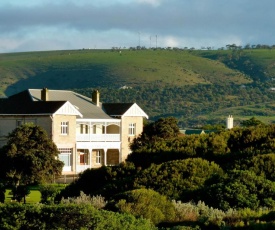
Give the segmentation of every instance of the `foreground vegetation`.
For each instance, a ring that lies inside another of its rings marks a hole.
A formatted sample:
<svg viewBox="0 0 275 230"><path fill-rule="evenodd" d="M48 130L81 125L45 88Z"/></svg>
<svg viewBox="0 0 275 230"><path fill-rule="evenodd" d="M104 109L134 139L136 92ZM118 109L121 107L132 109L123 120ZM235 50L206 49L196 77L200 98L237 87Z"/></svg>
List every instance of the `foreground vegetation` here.
<svg viewBox="0 0 275 230"><path fill-rule="evenodd" d="M80 174L79 179L64 188L54 185L45 184L37 187L41 195L39 203L22 204L17 197L0 205L0 229L7 229L157 229L166 230L187 229L191 230L216 229L273 229L275 225L275 178L274 174L275 164L275 125L266 125L254 118L242 122L242 126L227 131L220 126L218 131L209 134L180 136L176 118L168 117L146 125L142 134L136 138L131 144L132 153L125 162L117 166L89 169ZM24 179L20 183L33 179L33 174L24 174ZM26 124L13 132L15 133L24 129L36 128ZM3 173L1 179L9 185L10 177ZM1 185L1 194L7 189ZM18 194L18 190L12 190L13 195ZM3 155L8 147L1 149Z"/></svg>
<svg viewBox="0 0 275 230"><path fill-rule="evenodd" d="M77 181L69 185L56 197L56 201L61 200L61 197L78 197L83 192L92 196L101 195L108 201L104 209L117 212L128 213L138 217L144 217L149 219L160 228L165 227L174 228L178 226L192 227L200 229L232 229L236 228L249 229L269 229L273 227L275 204L275 179L274 175L275 163L274 145L275 125L265 125L253 118L242 123L248 127L240 127L229 130L221 130L215 133L200 135L178 136L178 130L175 125L177 121L173 118L166 118L147 125L141 135L135 139L131 146L133 153L128 157L127 162L115 167L104 167L97 169L89 169L82 173ZM97 183L88 183L95 180Z"/></svg>

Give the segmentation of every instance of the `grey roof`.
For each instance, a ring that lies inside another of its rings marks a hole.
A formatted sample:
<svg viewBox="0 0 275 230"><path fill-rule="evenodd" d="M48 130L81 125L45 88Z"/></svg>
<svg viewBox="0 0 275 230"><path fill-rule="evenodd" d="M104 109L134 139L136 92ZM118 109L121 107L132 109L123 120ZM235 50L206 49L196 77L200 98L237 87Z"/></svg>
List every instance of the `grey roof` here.
<svg viewBox="0 0 275 230"><path fill-rule="evenodd" d="M106 113L110 115L111 116L121 116L125 113L126 113L129 108L130 110L130 107L135 103L104 103L103 102L102 107Z"/></svg>
<svg viewBox="0 0 275 230"><path fill-rule="evenodd" d="M32 101L30 96L27 90L24 91L5 99L1 99L0 102L0 114L7 115L31 115L35 114L38 115L53 114L67 102L65 101Z"/></svg>
<svg viewBox="0 0 275 230"><path fill-rule="evenodd" d="M83 116L83 118L96 119L113 119L108 115L99 107L95 105L92 101L92 99L79 94L72 91L60 90L48 90L49 100L50 101L68 101L78 109L79 111ZM28 89L29 93L33 101L41 101L41 89Z"/></svg>

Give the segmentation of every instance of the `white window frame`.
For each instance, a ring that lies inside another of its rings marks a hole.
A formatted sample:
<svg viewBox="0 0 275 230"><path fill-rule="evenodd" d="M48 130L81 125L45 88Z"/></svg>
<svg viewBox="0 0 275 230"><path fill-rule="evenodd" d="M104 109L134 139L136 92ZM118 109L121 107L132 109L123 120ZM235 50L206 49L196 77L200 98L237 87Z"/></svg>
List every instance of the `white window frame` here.
<svg viewBox="0 0 275 230"><path fill-rule="evenodd" d="M72 148L58 148L59 153L59 157L60 155L64 155L68 157L68 165L63 165L66 167L70 167L71 165L71 160L70 158L72 157L70 157L72 153L73 149L72 151Z"/></svg>
<svg viewBox="0 0 275 230"><path fill-rule="evenodd" d="M68 135L69 131L69 122L68 121L66 122L61 122L61 135Z"/></svg>
<svg viewBox="0 0 275 230"><path fill-rule="evenodd" d="M102 162L102 157L101 152L102 151L98 150L96 152L96 164L101 164Z"/></svg>
<svg viewBox="0 0 275 230"><path fill-rule="evenodd" d="M130 123L128 127L128 135L131 136L135 136L136 132L136 123Z"/></svg>

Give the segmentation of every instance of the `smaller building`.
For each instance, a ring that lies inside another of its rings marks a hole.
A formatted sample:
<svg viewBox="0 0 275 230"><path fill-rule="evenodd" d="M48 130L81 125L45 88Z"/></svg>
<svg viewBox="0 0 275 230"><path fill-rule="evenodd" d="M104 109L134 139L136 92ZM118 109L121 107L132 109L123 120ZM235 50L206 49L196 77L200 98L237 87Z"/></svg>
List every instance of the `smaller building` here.
<svg viewBox="0 0 275 230"><path fill-rule="evenodd" d="M226 129L232 129L234 125L233 116L231 115L229 115L226 120Z"/></svg>

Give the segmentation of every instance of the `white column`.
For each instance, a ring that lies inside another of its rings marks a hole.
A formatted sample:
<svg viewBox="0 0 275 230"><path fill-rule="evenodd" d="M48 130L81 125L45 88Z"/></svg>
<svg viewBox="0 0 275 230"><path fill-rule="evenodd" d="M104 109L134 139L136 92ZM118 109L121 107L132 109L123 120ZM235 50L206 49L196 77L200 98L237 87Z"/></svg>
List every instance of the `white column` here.
<svg viewBox="0 0 275 230"><path fill-rule="evenodd" d="M107 166L107 148L104 148L104 166Z"/></svg>
<svg viewBox="0 0 275 230"><path fill-rule="evenodd" d="M92 167L92 153L93 149L88 149L89 153L90 164L89 162L89 165L91 169Z"/></svg>
<svg viewBox="0 0 275 230"><path fill-rule="evenodd" d="M121 149L118 149L119 153L119 163L121 163L122 162Z"/></svg>

